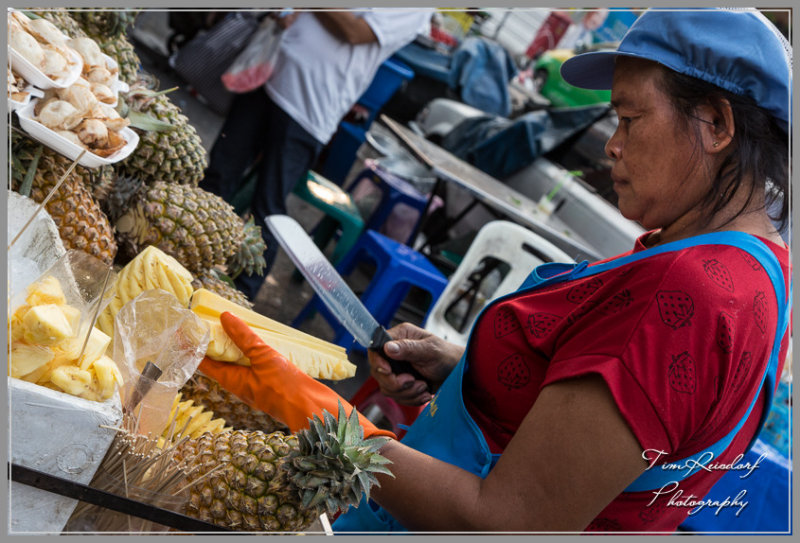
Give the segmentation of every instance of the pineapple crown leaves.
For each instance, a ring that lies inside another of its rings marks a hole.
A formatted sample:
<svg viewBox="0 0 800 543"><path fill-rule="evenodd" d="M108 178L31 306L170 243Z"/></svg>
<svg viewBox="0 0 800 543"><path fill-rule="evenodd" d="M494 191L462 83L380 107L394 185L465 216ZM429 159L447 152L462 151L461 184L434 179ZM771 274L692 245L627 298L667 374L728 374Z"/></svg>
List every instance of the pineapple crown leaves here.
<svg viewBox="0 0 800 543"><path fill-rule="evenodd" d="M363 493L368 498L370 489L373 485L380 486L376 474L381 473L393 476L386 465L392 463L377 452L389 439L384 437L365 439L355 408L348 417L343 405L339 402L338 418L324 410L322 420L316 415L311 419L309 428L298 432L298 448L293 452L289 463L290 479L299 492L303 505L308 508L324 507L330 515L351 504L358 504Z"/></svg>
<svg viewBox="0 0 800 543"><path fill-rule="evenodd" d="M145 112L149 105L155 98L177 90L178 86L158 91L153 90L142 85L136 84L124 97L126 99L120 101L118 108L120 115L127 118L130 122L132 127L145 131L166 132L178 129L177 125L160 119Z"/></svg>
<svg viewBox="0 0 800 543"><path fill-rule="evenodd" d="M254 220L251 216L244 225L244 234L243 239L236 252L232 254L226 263L227 270L229 271L231 277L235 278L242 273L249 275L261 275L266 267L266 263L263 256L266 246L261 235L261 227L255 225Z"/></svg>

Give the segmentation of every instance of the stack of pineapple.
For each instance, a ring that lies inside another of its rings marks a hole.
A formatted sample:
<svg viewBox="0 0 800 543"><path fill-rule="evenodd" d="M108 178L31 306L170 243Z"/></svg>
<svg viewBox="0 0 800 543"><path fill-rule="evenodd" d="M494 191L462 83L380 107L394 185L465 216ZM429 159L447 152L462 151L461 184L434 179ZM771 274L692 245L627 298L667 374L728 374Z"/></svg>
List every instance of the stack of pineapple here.
<svg viewBox="0 0 800 543"><path fill-rule="evenodd" d="M207 356L247 366L248 361L220 328L219 313L229 310L244 320L265 340L313 378L341 379L353 376L356 367L347 360L345 350L250 311L252 305L225 277L263 270L263 243L258 226L243 221L225 201L197 187L206 166L206 156L197 132L152 76L143 72L126 34L137 13L131 10L69 10L58 8L27 12L48 19L70 37L90 37L119 64L121 79L130 85L130 92L121 95L117 109L140 135L140 143L128 159L97 169L74 166L68 159L28 138L12 118L11 188L41 203L63 176L64 181L45 206L57 225L65 247L85 251L119 268L111 302L99 316L82 355L78 356L85 333L76 329L79 318L47 279L31 290L25 304L9 316L11 359L8 374L85 398L104 400L122 383L122 377L107 353L114 336L114 317L121 307L146 289L159 288L173 294L184 307L190 307L209 327L211 335ZM153 451L168 451L169 462L179 462L191 495L185 513L236 529L282 531L303 529L323 511L333 512L360 497L375 480L374 472L387 472L374 440L361 441L357 419L329 416L316 422L313 430L292 437L284 425L225 391L214 381L198 373L185 384L172 405L171 421L153 444Z"/></svg>
<svg viewBox="0 0 800 543"><path fill-rule="evenodd" d="M124 9L78 10L55 8L26 12L49 20L70 37L87 37L95 40L103 51L118 62L121 78L130 85L130 92L121 95L117 110L131 121L131 127L139 133L140 141L133 153L121 162L95 169L76 166L45 206L57 225L66 248L78 248L109 262L124 265L149 245L154 245L175 258L195 275L194 279L242 305L250 305L246 298L228 283L219 279L220 274L254 273L263 270L263 243L258 226L245 222L221 199L197 187L207 163L205 150L195 129L168 94L153 88L158 81L141 70L139 60L126 34L135 19L137 11ZM26 137L12 119L12 189L41 203L71 166L71 161Z"/></svg>

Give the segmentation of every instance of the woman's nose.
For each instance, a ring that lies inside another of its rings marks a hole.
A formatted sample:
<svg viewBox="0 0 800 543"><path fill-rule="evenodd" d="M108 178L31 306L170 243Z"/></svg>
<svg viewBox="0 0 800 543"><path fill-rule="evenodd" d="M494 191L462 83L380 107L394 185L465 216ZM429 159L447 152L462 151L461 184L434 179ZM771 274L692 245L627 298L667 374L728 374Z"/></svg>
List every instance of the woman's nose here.
<svg viewBox="0 0 800 543"><path fill-rule="evenodd" d="M606 143L604 147L605 153L612 159L616 161L621 157L621 140L618 135L618 130L617 130Z"/></svg>

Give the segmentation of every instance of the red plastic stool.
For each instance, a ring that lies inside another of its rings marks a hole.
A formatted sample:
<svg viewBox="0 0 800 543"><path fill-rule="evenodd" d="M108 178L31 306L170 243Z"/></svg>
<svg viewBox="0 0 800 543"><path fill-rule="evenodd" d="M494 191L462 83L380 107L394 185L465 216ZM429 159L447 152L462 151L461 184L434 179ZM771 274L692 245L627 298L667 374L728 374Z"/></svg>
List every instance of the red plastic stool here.
<svg viewBox="0 0 800 543"><path fill-rule="evenodd" d="M425 406L412 406L402 405L381 393L377 382L371 375L349 401L361 413L374 423L379 422L381 414L391 425L391 429L400 440L407 431L400 426L410 426L421 412Z"/></svg>

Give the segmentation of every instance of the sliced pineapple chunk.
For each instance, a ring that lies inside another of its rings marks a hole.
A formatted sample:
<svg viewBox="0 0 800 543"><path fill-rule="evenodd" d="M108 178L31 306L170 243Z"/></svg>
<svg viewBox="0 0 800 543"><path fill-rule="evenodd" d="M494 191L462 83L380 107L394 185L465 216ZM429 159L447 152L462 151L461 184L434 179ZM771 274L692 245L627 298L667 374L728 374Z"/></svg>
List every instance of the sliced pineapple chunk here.
<svg viewBox="0 0 800 543"><path fill-rule="evenodd" d="M115 388L115 384L121 385L125 382L114 360L105 355L101 355L98 359L94 361L91 367L97 379L99 386L100 396L104 399L108 399L113 395Z"/></svg>
<svg viewBox="0 0 800 543"><path fill-rule="evenodd" d="M28 343L46 345L54 345L71 336L72 336L72 328L61 307L55 304L45 304L31 307L23 316L22 323L25 328L23 335Z"/></svg>
<svg viewBox="0 0 800 543"><path fill-rule="evenodd" d="M49 275L45 277L29 286L27 290L28 294L26 301L30 306L52 304L59 305L66 304L66 299L60 283L56 277Z"/></svg>
<svg viewBox="0 0 800 543"><path fill-rule="evenodd" d="M55 357L52 349L48 347L39 345L30 345L23 343L13 343L10 354L9 365L9 374L13 377L18 378L22 378L45 366Z"/></svg>
<svg viewBox="0 0 800 543"><path fill-rule="evenodd" d="M85 348L78 365L82 369L86 370L97 360L106 353L106 351L111 342L111 337L106 334L98 328L92 328Z"/></svg>
<svg viewBox="0 0 800 543"><path fill-rule="evenodd" d="M51 383L55 385L65 392L76 396L80 396L91 391L92 376L90 372L71 365L58 366L53 370L50 376Z"/></svg>
<svg viewBox="0 0 800 543"><path fill-rule="evenodd" d="M72 336L77 335L80 327L81 318L82 314L81 310L73 306L69 305L63 305L59 306L65 317L69 323L72 331Z"/></svg>

